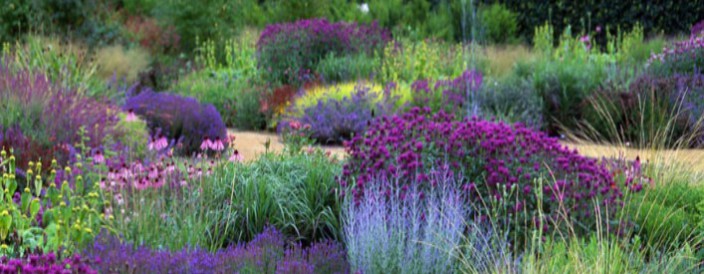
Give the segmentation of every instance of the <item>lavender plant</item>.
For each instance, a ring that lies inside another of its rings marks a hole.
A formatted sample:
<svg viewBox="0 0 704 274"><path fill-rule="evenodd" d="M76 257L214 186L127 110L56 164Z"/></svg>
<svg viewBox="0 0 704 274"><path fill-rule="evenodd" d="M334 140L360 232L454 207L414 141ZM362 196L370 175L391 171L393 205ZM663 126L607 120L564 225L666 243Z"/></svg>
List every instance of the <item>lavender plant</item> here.
<svg viewBox="0 0 704 274"><path fill-rule="evenodd" d="M369 87L362 85L358 85L350 96L343 96L341 100L331 99L319 99L316 105L312 106L304 106L303 109L294 109L289 111L289 116L284 118L283 122L279 123L279 129L284 128L289 126L292 122L308 126L310 130L310 137L321 143L329 144L334 142L338 144L350 139L354 136L363 133L367 126L377 115L381 116L394 113L395 109L393 99L376 92L370 92ZM293 108L297 107L295 104Z"/></svg>
<svg viewBox="0 0 704 274"><path fill-rule="evenodd" d="M123 243L118 238L102 235L91 248L85 251L86 256L100 262L94 266L98 271L106 273L122 272L143 273L241 273L349 273L344 251L340 244L329 242L322 242L316 243L305 249L299 244L287 245L287 240L283 234L272 227L268 227L247 244L234 245L216 252L212 253L202 249L184 249L176 252L153 250L142 246L135 249L131 244Z"/></svg>
<svg viewBox="0 0 704 274"><path fill-rule="evenodd" d="M6 274L19 273L65 273L70 274L74 273L97 274L98 272L91 267L92 262L83 258L79 255L75 255L62 259L58 258L55 253L46 253L42 254L32 254L20 259L10 259L3 256L0 260L0 273Z"/></svg>

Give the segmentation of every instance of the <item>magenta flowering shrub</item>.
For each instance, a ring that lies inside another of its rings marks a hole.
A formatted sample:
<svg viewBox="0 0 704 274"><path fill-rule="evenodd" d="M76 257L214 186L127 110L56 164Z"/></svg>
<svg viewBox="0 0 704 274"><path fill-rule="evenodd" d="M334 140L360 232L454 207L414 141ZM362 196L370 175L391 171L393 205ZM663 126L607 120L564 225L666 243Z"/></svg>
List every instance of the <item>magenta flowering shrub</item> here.
<svg viewBox="0 0 704 274"><path fill-rule="evenodd" d="M30 274L59 273L64 274L79 273L84 274L99 273L91 267L92 262L83 258L79 255L74 255L68 258L62 259L57 258L56 254L52 253L47 253L45 254L33 254L21 259L9 259L5 257L0 258L0 273L5 274L25 273Z"/></svg>
<svg viewBox="0 0 704 274"><path fill-rule="evenodd" d="M464 180L460 187L469 193L471 202L485 206L490 200L504 201L509 213L528 221L533 228L542 223L546 229L555 221L563 221L565 217L572 221L578 220L584 224L574 228L578 231L590 230L596 213L593 202L597 201L603 207L601 212L607 215L621 206L621 190L604 164L585 157L561 145L558 140L519 124L513 125L485 121L474 118L455 121L453 116L440 112L432 115L429 108L421 109L415 108L405 114L380 118L368 128L364 136L356 137L346 145L350 160L344 167L341 184L349 188L356 199L362 199L365 185L389 181L384 178L394 178L400 186L421 184L425 188L432 188L438 183L431 172L446 170L460 175ZM500 223L512 223L514 219L500 216ZM546 217L542 220L538 220L538 209ZM560 215L559 210L566 210L566 216Z"/></svg>
<svg viewBox="0 0 704 274"><path fill-rule="evenodd" d="M390 34L376 23L364 24L341 22L332 23L325 19L306 19L294 22L268 25L262 32L257 43L257 59L259 67L265 71L264 76L270 81L286 84L295 83L300 80L302 75L308 75L321 59L330 54L337 56L349 56L359 54L372 54L376 51L382 49L390 39Z"/></svg>
<svg viewBox="0 0 704 274"><path fill-rule="evenodd" d="M269 227L247 244L242 244L221 249L214 253L199 249L186 249L174 252L153 250L142 246L135 249L131 244L121 243L118 238L103 235L99 236L93 246L85 251L86 256L101 261L93 267L103 273L349 273L349 267L346 261L346 253L340 244L332 242L323 242L315 243L306 249L297 243L288 245L283 234L273 228Z"/></svg>
<svg viewBox="0 0 704 274"><path fill-rule="evenodd" d="M227 129L220 115L213 105L199 103L196 99L163 92L157 92L147 89L128 99L122 109L129 113L133 112L146 120L148 126L152 132L152 137L150 141L152 148L164 149L164 141L168 142L166 147L175 147L177 152L188 155L202 151L201 146L206 143L205 148L216 148L208 144L212 141L219 142L223 147L227 146Z"/></svg>

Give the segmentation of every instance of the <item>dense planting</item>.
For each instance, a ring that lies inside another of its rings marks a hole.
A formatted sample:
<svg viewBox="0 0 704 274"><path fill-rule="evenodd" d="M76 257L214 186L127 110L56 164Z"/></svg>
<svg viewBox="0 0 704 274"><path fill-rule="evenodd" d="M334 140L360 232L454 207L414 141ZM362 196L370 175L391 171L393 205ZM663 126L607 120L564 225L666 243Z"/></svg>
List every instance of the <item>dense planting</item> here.
<svg viewBox="0 0 704 274"><path fill-rule="evenodd" d="M560 144L557 140L518 124L513 126L474 119L454 121L452 116L444 113L431 114L429 110L416 108L403 115L381 118L368 129L366 134L355 138L348 145L349 161L345 167L342 186L352 185L352 194L358 199L365 199L364 186L395 178L395 184L413 186L420 183L425 190L439 183L433 174L437 172L448 172L463 177L460 187L470 193L470 200L506 200L508 212L524 217L536 227L554 228L550 225L563 216L573 221L593 219L595 215L594 202L615 209L621 206L622 193L614 181L608 169L594 160L586 158ZM545 219L537 219L538 211L542 212Z"/></svg>
<svg viewBox="0 0 704 274"><path fill-rule="evenodd" d="M535 1L327 0L212 0L28 1L8 0L0 10L0 273L609 273L701 273L704 269L704 196L699 151L688 149L704 147L703 29L700 2L619 3L602 1L539 3Z"/></svg>

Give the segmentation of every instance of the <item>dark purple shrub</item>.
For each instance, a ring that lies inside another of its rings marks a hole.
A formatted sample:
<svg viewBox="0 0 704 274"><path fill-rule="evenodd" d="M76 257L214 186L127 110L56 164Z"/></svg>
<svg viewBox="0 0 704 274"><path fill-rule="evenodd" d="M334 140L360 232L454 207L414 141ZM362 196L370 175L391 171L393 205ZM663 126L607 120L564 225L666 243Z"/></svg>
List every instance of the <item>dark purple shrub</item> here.
<svg viewBox="0 0 704 274"><path fill-rule="evenodd" d="M383 48L390 39L389 32L381 28L375 23L367 25L363 24L342 22L331 23L325 19L307 19L294 22L268 25L262 32L257 43L257 58L259 67L265 71L264 75L272 82L279 82L284 84L295 83L301 78L301 74L309 74L316 65L318 61L329 54L337 56L348 56L361 53L370 54Z"/></svg>
<svg viewBox="0 0 704 274"><path fill-rule="evenodd" d="M693 37L704 36L704 20L701 21L697 23L692 26L690 31L691 31L690 37L693 38Z"/></svg>
<svg viewBox="0 0 704 274"><path fill-rule="evenodd" d="M157 92L147 89L128 99L122 109L128 112L132 111L145 119L155 139L165 137L171 140L170 144L176 146L179 152L183 154L191 154L200 151L200 147L204 140L218 140L227 146L227 129L220 115L213 105L200 104L196 99L163 92Z"/></svg>
<svg viewBox="0 0 704 274"><path fill-rule="evenodd" d="M247 244L243 244L219 250L213 253L200 249L185 250L174 252L153 250L143 246L135 249L131 244L121 243L119 239L101 234L91 248L86 251L87 256L101 262L94 267L103 273L256 273L349 273L349 267L346 261L346 254L342 246L336 243L328 242L316 243L305 249L298 244L287 245L284 235L270 227Z"/></svg>
<svg viewBox="0 0 704 274"><path fill-rule="evenodd" d="M293 110L292 113L301 113L301 117L286 117L279 125L279 129L288 128L290 123L294 121L302 125L310 126L310 133L312 138L321 143L330 144L339 144L363 133L371 121L377 116L381 116L392 114L394 110L394 106L388 98L379 98L384 96L378 93L370 92L368 87L361 85L357 85L353 93L349 97L345 96L340 100L333 99L323 100L319 100L316 105L300 110Z"/></svg>
<svg viewBox="0 0 704 274"><path fill-rule="evenodd" d="M66 148L82 140L80 135L81 127L85 129L84 135L89 138L87 145L91 147L99 147L108 135L119 139L118 133L113 130L114 126L119 120L108 104L78 95L75 91L65 89L49 81L47 77L41 73L25 71L15 71L5 63L0 63L0 121L0 129L6 137L0 141L5 148L13 147L17 149L15 155L18 159L19 167L24 169L30 159L41 159L46 165L54 158L64 163L68 156Z"/></svg>
<svg viewBox="0 0 704 274"><path fill-rule="evenodd" d="M529 227L537 227L541 222L544 228L560 229L552 226L553 221L579 220L582 225L574 227L577 232L586 232L592 228L597 213L607 214L603 220L608 220L609 214L621 206L622 193L607 169L595 160L584 157L562 145L555 139L519 124L513 125L484 121L474 118L455 121L453 116L442 112L432 115L429 108L421 109L415 108L405 114L377 119L367 130L365 136L358 136L346 144L349 155L341 180L342 187L350 187L355 199L360 199L364 196L363 189L369 183L390 181L383 178L395 178L400 186L420 184L427 189L438 184L430 172L442 167L464 177L461 187L469 193L471 202L478 206L487 205L491 201L504 200L508 213L499 217L498 223L517 224L515 220L527 221ZM538 210L543 212L544 220L538 220ZM595 212L595 200L603 208ZM514 217L507 217L509 213Z"/></svg>
<svg viewBox="0 0 704 274"><path fill-rule="evenodd" d="M5 274L28 273L63 273L79 273L83 274L92 273L98 273L96 270L92 269L90 265L92 261L84 259L77 255L61 260L53 253L47 253L45 254L33 254L21 259L9 259L5 257L0 258L0 273Z"/></svg>

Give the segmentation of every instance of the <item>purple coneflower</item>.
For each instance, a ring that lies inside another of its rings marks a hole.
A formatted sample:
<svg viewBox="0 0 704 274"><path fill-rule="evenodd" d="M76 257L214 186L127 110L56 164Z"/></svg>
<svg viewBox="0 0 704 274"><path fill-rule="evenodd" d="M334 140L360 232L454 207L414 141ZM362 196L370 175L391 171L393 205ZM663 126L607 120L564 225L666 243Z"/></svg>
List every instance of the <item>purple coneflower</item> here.
<svg viewBox="0 0 704 274"><path fill-rule="evenodd" d="M230 156L228 160L231 162L243 162L243 156L237 151L239 150L235 150L231 156Z"/></svg>

